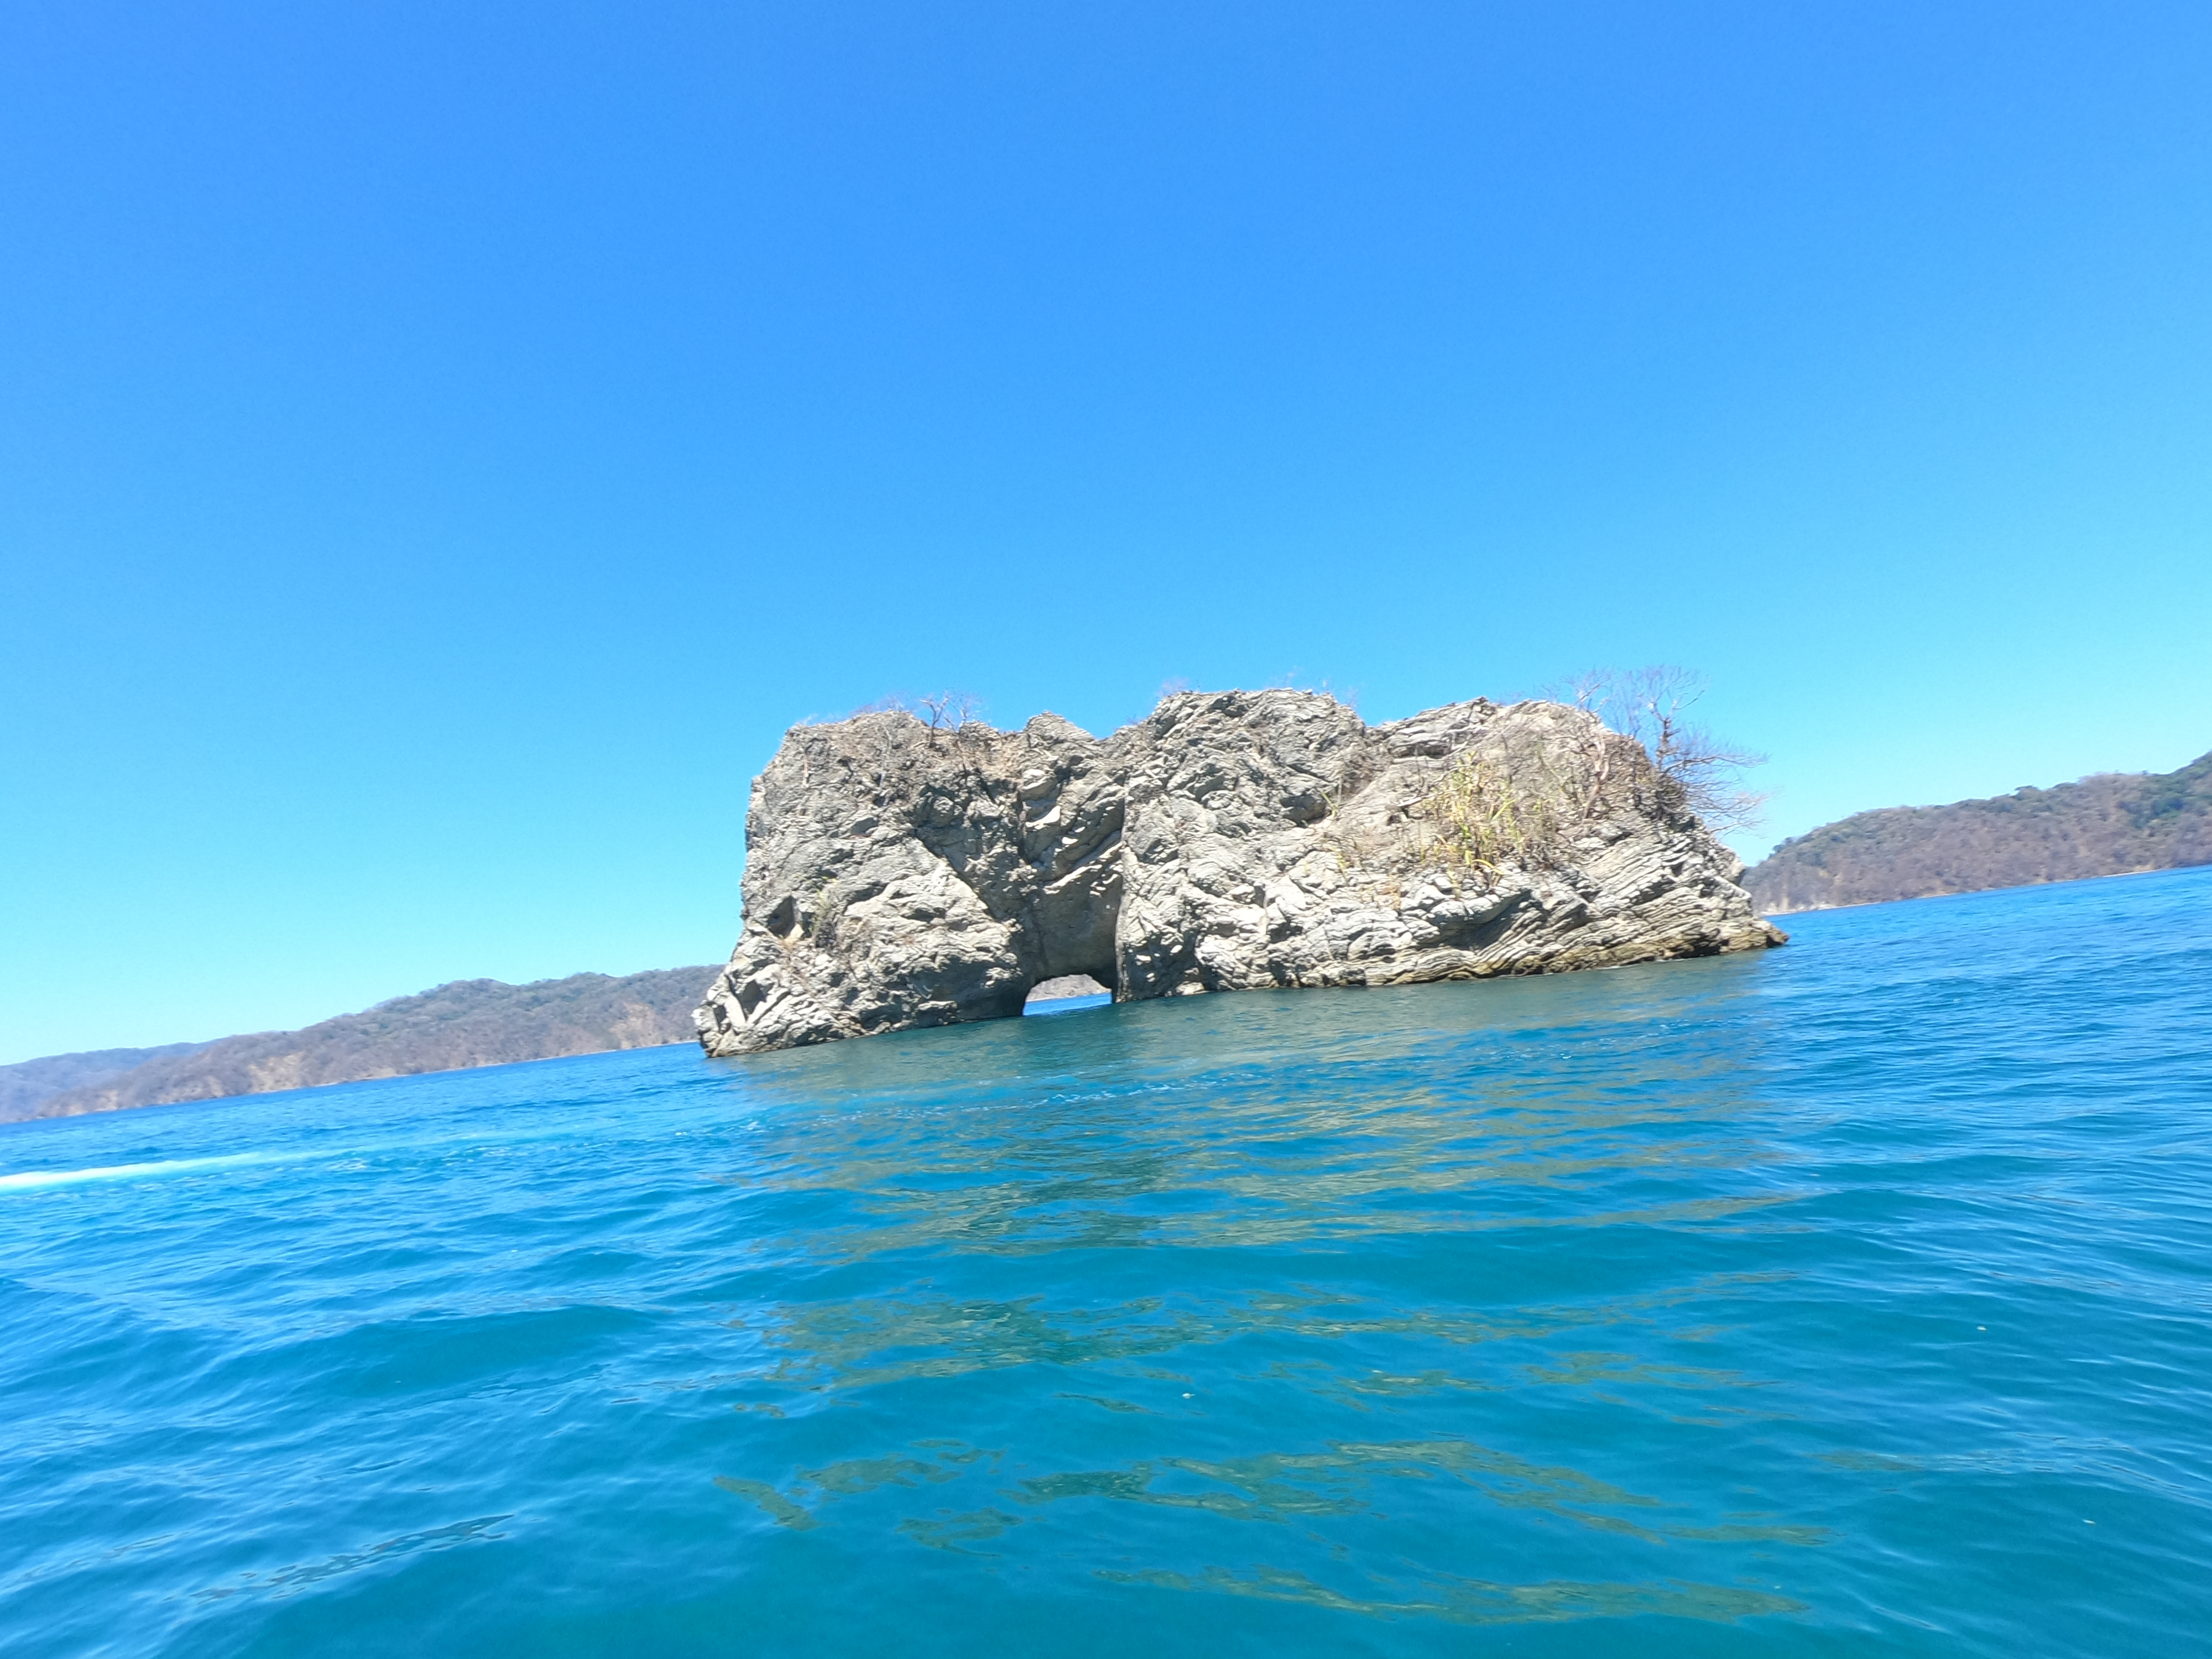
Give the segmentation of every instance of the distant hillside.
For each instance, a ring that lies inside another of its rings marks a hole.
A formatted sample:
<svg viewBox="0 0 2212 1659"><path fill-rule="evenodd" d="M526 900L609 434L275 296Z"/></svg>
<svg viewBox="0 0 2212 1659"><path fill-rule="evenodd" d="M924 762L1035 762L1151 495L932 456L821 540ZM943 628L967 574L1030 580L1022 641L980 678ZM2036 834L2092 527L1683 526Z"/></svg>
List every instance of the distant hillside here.
<svg viewBox="0 0 2212 1659"><path fill-rule="evenodd" d="M208 1046L205 1042L181 1042L151 1048L106 1049L48 1056L0 1066L0 1123L36 1116L39 1104L56 1094L106 1081L146 1063L194 1052Z"/></svg>
<svg viewBox="0 0 2212 1659"><path fill-rule="evenodd" d="M1741 879L1762 911L1775 914L2212 863L2212 753L2169 774L2096 775L2048 789L2024 788L2010 795L1933 807L1887 809L1862 812L1783 843Z"/></svg>
<svg viewBox="0 0 2212 1659"><path fill-rule="evenodd" d="M720 967L696 967L647 972L619 979L590 973L519 986L488 979L459 981L295 1031L234 1036L141 1064L128 1071L49 1094L21 1115L47 1117L276 1091L690 1041L696 1036L690 1016ZM25 1066L52 1066L92 1056L59 1056Z"/></svg>

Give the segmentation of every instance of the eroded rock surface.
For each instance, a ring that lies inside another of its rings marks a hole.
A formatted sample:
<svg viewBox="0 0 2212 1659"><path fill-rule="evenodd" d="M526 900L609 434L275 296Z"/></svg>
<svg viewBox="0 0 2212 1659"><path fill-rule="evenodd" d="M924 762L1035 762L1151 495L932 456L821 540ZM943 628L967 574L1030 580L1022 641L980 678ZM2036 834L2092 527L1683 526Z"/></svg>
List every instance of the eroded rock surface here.
<svg viewBox="0 0 2212 1659"><path fill-rule="evenodd" d="M702 1045L715 1055L755 1052L892 1030L1016 1015L1040 981L1085 973L1126 1000L1218 990L1397 983L1565 969L1766 947L1785 937L1753 913L1738 860L1707 831L1637 745L1580 711L1552 703L1462 702L1374 728L1325 694L1275 690L1172 696L1146 720L1101 740L1048 714L1010 733L975 724L937 731L900 712L793 729L752 788L742 938L697 1016Z"/></svg>

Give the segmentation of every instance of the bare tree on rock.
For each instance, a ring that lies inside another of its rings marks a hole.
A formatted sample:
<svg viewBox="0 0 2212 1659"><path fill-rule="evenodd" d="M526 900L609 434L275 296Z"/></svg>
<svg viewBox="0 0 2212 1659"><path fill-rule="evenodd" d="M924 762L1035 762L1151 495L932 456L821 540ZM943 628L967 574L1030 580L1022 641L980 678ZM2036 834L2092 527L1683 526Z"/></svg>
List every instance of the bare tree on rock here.
<svg viewBox="0 0 2212 1659"><path fill-rule="evenodd" d="M1765 756L1730 744L1687 717L1687 711L1703 697L1710 684L1705 674L1669 664L1631 670L1594 669L1571 678L1556 690L1560 699L1600 716L1610 728L1640 743L1661 774L1681 789L1685 801L1716 834L1756 827L1762 820L1765 795L1743 786L1743 773L1765 762Z"/></svg>

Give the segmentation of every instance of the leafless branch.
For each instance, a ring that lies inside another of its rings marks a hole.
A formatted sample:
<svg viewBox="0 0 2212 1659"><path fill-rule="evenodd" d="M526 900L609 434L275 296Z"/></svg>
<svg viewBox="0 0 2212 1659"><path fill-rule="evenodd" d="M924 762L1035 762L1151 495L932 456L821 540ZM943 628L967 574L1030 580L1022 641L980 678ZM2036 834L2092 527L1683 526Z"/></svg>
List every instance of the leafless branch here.
<svg viewBox="0 0 2212 1659"><path fill-rule="evenodd" d="M1552 690L1556 696L1597 715L1612 729L1640 742L1657 769L1681 789L1686 803L1717 834L1757 826L1766 796L1741 786L1742 773L1765 762L1765 756L1731 745L1687 718L1687 712L1704 695L1709 684L1703 674L1668 664L1628 671L1594 669L1573 677Z"/></svg>
<svg viewBox="0 0 2212 1659"><path fill-rule="evenodd" d="M919 696L902 692L890 693L854 710L855 714L882 712L899 712L910 714L933 730L956 731L978 719L985 707L984 700L972 693L949 690Z"/></svg>

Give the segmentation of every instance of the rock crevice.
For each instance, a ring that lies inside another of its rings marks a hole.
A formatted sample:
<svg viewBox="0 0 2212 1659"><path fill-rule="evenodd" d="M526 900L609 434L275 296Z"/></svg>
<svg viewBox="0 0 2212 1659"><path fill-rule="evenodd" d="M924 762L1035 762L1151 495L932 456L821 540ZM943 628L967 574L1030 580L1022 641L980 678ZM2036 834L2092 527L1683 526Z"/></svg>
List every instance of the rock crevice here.
<svg viewBox="0 0 2212 1659"><path fill-rule="evenodd" d="M742 936L696 1018L707 1051L732 1055L894 1030L1018 1015L1030 988L1045 980L1087 974L1125 1000L1231 989L1385 984L1559 970L1766 947L1784 937L1753 913L1735 860L1636 745L1581 711L1551 703L1461 702L1374 728L1325 694L1273 690L1171 696L1146 720L1100 739L1049 714L1008 732L975 724L939 730L895 711L793 729L752 788Z"/></svg>

